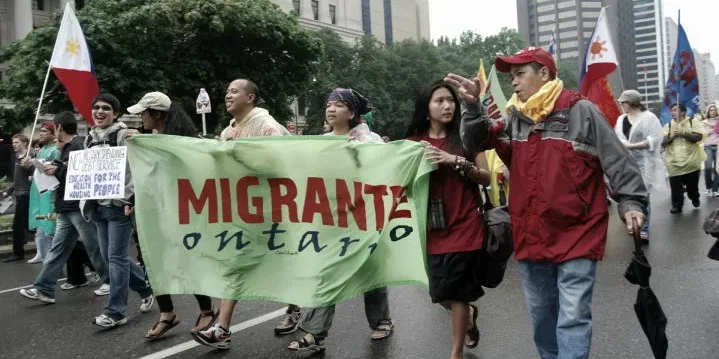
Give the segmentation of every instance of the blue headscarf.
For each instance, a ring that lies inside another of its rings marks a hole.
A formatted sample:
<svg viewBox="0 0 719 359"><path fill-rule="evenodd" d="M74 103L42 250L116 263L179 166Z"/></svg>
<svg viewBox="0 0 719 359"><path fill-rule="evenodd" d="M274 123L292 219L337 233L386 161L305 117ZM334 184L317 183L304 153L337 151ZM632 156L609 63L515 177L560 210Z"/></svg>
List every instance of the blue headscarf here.
<svg viewBox="0 0 719 359"><path fill-rule="evenodd" d="M327 101L338 101L343 103L348 106L349 110L354 113L354 119L359 119L361 115L365 115L371 111L371 107L368 100L358 92L352 89L338 88L333 91L330 94Z"/></svg>

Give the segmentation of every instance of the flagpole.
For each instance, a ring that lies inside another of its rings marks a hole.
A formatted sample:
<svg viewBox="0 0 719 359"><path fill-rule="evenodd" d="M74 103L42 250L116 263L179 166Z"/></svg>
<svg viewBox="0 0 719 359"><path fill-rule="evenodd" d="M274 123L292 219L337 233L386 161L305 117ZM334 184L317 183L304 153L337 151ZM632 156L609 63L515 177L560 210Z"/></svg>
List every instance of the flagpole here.
<svg viewBox="0 0 719 359"><path fill-rule="evenodd" d="M677 108L677 112L679 111L680 95L681 84L681 80L680 79L677 83L676 95L677 99L676 100ZM678 26L681 26L681 11L682 10L678 9ZM677 50L679 47L679 38L678 36L677 43ZM671 74L669 75L673 76L673 68ZM677 122L682 119L677 118Z"/></svg>
<svg viewBox="0 0 719 359"><path fill-rule="evenodd" d="M41 108L43 101L47 83L49 78L49 76L52 66L48 62L48 67L42 88L41 95L39 99L35 117L33 125L31 129L31 132L29 144L26 156L30 156L30 153L32 148L31 144L33 139L34 133L39 117Z"/></svg>

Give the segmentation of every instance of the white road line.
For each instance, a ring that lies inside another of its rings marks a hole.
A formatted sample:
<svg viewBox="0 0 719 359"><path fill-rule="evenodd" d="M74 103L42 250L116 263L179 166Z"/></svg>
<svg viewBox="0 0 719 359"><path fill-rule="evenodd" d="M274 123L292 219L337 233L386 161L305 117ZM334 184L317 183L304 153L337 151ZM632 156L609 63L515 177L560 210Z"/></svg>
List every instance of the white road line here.
<svg viewBox="0 0 719 359"><path fill-rule="evenodd" d="M10 292L19 291L20 289L24 289L33 287L32 283L31 285L29 285L13 288L4 290L0 290L0 294L2 294ZM57 281L59 282L66 281L67 278L62 278Z"/></svg>
<svg viewBox="0 0 719 359"><path fill-rule="evenodd" d="M238 332L263 323L273 319L277 318L286 313L288 307L285 307L258 317L235 325L229 328L231 332ZM201 345L194 341L188 341L177 345L152 354L139 358L140 359L159 359L166 358L171 356L193 348Z"/></svg>

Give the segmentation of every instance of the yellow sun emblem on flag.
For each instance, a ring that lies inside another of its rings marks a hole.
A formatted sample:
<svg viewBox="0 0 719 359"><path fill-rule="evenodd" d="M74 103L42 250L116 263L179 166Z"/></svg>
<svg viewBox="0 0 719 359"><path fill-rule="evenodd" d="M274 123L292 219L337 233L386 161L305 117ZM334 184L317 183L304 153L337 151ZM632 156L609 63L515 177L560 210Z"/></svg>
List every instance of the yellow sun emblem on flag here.
<svg viewBox="0 0 719 359"><path fill-rule="evenodd" d="M590 51L592 55L592 59L593 61L596 57L603 58L602 54L603 52L607 52L609 50L604 46L607 42L602 40L598 35L597 37L592 43L590 47Z"/></svg>
<svg viewBox="0 0 719 359"><path fill-rule="evenodd" d="M80 51L81 47L80 43L74 38L69 39L71 40L66 41L66 47L65 51L71 55L78 55Z"/></svg>

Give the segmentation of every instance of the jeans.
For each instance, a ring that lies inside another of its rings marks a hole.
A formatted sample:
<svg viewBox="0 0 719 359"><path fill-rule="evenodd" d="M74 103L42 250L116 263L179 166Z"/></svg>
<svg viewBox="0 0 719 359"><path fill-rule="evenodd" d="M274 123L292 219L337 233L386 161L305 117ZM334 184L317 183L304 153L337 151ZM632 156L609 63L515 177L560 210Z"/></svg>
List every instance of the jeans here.
<svg viewBox="0 0 719 359"><path fill-rule="evenodd" d="M147 282L143 271L130 257L131 234L133 230L131 218L125 215L123 207L115 206L104 206L98 205L95 211L93 211L92 218L97 227L100 246L103 256L109 264L110 291L108 304L104 309L104 314L116 321L126 317L126 312L128 297L128 289L135 291L144 299L153 294Z"/></svg>
<svg viewBox="0 0 719 359"><path fill-rule="evenodd" d="M589 359L592 332L592 316L591 311L592 295L596 271L596 261L585 259L577 259L562 263L519 261L519 268L526 300L532 322L535 344L542 359Z"/></svg>
<svg viewBox="0 0 719 359"><path fill-rule="evenodd" d="M34 287L50 297L55 298L55 288L58 279L63 267L70 257L74 249L79 236L83 238L91 261L97 272L103 278L107 277L107 267L101 255L100 250L97 231L93 223L85 220L79 211L65 212L58 213L57 220L56 232L53 237L52 244L43 263L43 267L34 284Z"/></svg>
<svg viewBox="0 0 719 359"><path fill-rule="evenodd" d="M690 200L695 201L700 201L699 186L700 169L696 171L677 176L669 177L671 194L672 207L681 210L684 203L684 187L686 187L686 193Z"/></svg>
<svg viewBox="0 0 719 359"><path fill-rule="evenodd" d="M326 338L332 325L335 312L335 305L330 306L319 308L303 308L302 318L300 326L302 330L313 335L317 338ZM390 320L388 298L387 288L383 287L364 293L365 309L366 316L371 329L376 329L383 320Z"/></svg>
<svg viewBox="0 0 719 359"><path fill-rule="evenodd" d="M35 240L36 244L37 254L44 262L44 258L45 259L52 243L53 235L45 233L45 232L41 227L36 228Z"/></svg>
<svg viewBox="0 0 719 359"><path fill-rule="evenodd" d="M26 242L26 237L29 224L29 194L19 194L15 196L15 211L13 221L13 253L19 257L24 257L25 253L24 247Z"/></svg>
<svg viewBox="0 0 719 359"><path fill-rule="evenodd" d="M716 161L717 145L710 145L708 146L704 146L704 149L707 155L707 158L704 163L705 168L705 172L704 176L705 180L705 187L707 190L711 190L715 192L719 192L719 177L716 172Z"/></svg>

